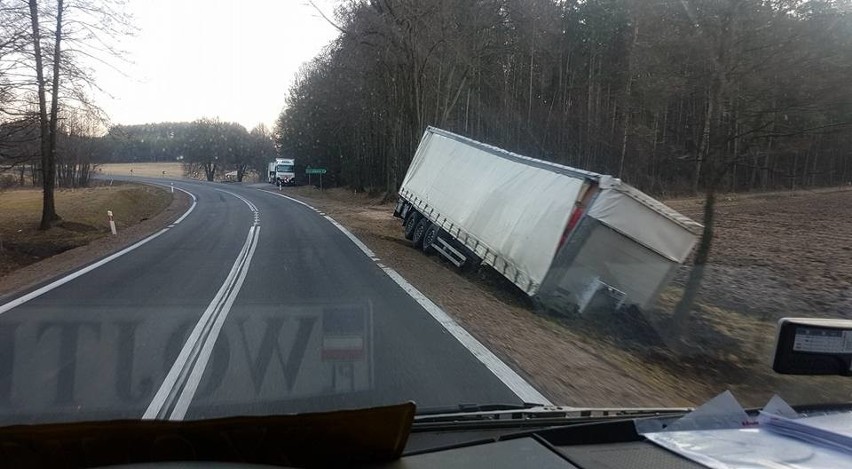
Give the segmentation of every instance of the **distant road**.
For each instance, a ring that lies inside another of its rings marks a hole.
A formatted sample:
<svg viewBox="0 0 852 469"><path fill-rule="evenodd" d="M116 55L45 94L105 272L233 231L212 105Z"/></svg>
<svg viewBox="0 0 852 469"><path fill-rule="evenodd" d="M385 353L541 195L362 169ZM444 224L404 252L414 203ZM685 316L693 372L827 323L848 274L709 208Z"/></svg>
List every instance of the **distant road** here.
<svg viewBox="0 0 852 469"><path fill-rule="evenodd" d="M170 184L193 195L196 201L189 215L119 256L81 275L73 274L60 287L36 289L4 306L0 305L0 424L122 418L192 419L237 414L273 414L349 408L415 401L421 408L476 403L517 403L544 398L433 306L395 274L370 255L370 251L320 213L300 203L247 185L154 179L147 182Z"/></svg>

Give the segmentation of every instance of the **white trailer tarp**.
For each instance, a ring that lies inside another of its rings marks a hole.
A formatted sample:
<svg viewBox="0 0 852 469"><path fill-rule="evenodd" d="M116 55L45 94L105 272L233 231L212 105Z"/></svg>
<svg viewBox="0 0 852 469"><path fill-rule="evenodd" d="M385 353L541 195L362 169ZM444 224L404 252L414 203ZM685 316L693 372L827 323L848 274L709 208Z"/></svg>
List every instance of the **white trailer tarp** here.
<svg viewBox="0 0 852 469"><path fill-rule="evenodd" d="M589 211L588 215L663 256L675 262L682 263L690 253L697 240L696 235L684 227L658 212L649 208L644 204L617 189L604 189L599 194ZM701 228L697 223L691 222L694 227Z"/></svg>
<svg viewBox="0 0 852 469"><path fill-rule="evenodd" d="M514 158L524 158L508 153L503 158L481 146L467 144L428 130L420 143L400 191L412 194L456 227L460 227L517 271L514 281L531 295L536 292L549 269L575 203L584 184L584 178L562 174L538 165L525 164ZM495 262L486 255L483 259L486 263ZM424 210L428 217L431 210Z"/></svg>

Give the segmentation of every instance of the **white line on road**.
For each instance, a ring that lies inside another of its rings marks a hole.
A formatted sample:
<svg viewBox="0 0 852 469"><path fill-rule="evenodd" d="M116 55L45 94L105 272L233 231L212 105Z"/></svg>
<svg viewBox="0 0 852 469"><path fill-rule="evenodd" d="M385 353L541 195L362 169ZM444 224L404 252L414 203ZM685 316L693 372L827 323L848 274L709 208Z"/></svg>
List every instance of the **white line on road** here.
<svg viewBox="0 0 852 469"><path fill-rule="evenodd" d="M473 336L454 320L442 309L424 295L393 269L379 263L379 267L404 290L411 296L434 318L452 335L461 343L524 402L548 405L553 405L550 401Z"/></svg>
<svg viewBox="0 0 852 469"><path fill-rule="evenodd" d="M147 419L157 418L161 413L168 397L173 393L173 389L177 386L178 380L191 358L193 348L202 338L206 326L221 304L223 298L238 275L246 252L252 239L251 230L226 279L204 312L192 331L167 375L148 407L142 418Z"/></svg>
<svg viewBox="0 0 852 469"><path fill-rule="evenodd" d="M171 420L179 420L183 419L196 392L213 350L214 345L229 312L242 286L250 266L257 244L260 228L253 226L252 230L253 240L249 251L240 270L239 276L224 304L216 318L208 338L204 343L194 367L169 418Z"/></svg>
<svg viewBox="0 0 852 469"><path fill-rule="evenodd" d="M416 301L455 338L514 393L524 402L546 405L552 405L551 401L544 396L529 383L454 320L441 308L429 299L421 292L408 282L395 270L382 264L373 252L348 230L328 215L323 216L352 241L360 250L377 264L390 278ZM285 195L258 189L271 194L281 197L305 206L320 214L320 211L306 203Z"/></svg>
<svg viewBox="0 0 852 469"><path fill-rule="evenodd" d="M176 221L171 224L176 225L183 221L195 208L197 204L197 197L193 194L186 190L179 187L171 186L166 186L163 184L156 183L157 185L165 187L172 187L181 191L189 195L192 199L192 203L189 209L180 217Z"/></svg>
<svg viewBox="0 0 852 469"><path fill-rule="evenodd" d="M157 392L143 415L142 419L157 419L182 420L185 415L196 392L223 324L241 288L247 273L258 242L260 228L258 224L259 213L255 205L243 197L228 191L216 189L221 192L227 193L245 202L254 214L254 220L250 228L244 244L225 280L195 326Z"/></svg>
<svg viewBox="0 0 852 469"><path fill-rule="evenodd" d="M325 214L324 217L342 232L357 246L369 257L376 262L378 259L374 252L365 245L353 234L331 217Z"/></svg>
<svg viewBox="0 0 852 469"><path fill-rule="evenodd" d="M90 272L134 250L155 239L169 230L171 226L179 223L195 209L197 202L196 196L189 192L179 188L178 189L188 194L192 199L192 203L189 209L176 221L169 226L141 240L134 244L77 271L71 273L51 283L13 300L0 306L0 315L31 300L40 296Z"/></svg>
<svg viewBox="0 0 852 469"><path fill-rule="evenodd" d="M181 419L185 414L209 359L209 355L221 329L221 325L217 328L216 323L225 319L241 287L257 243L259 227L251 226L245 242L226 279L198 321L142 418L146 419L165 418L169 411L170 399L178 398L178 404L184 407L178 418L174 409L168 419ZM191 380L195 383L190 385Z"/></svg>
<svg viewBox="0 0 852 469"><path fill-rule="evenodd" d="M259 213L257 208L252 202L240 195L226 190L220 189L215 189L216 191L228 194L237 198L242 201L248 206L251 211L255 213Z"/></svg>

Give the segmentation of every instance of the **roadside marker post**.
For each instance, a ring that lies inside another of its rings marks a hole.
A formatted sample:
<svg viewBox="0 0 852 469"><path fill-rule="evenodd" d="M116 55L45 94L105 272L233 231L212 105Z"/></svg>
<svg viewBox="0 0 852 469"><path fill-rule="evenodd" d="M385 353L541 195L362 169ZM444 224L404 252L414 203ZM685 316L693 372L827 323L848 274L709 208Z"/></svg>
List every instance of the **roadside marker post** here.
<svg viewBox="0 0 852 469"><path fill-rule="evenodd" d="M112 235L116 235L117 234L116 227L113 216L113 212L110 210L108 210L107 213L109 220L110 227Z"/></svg>
<svg viewBox="0 0 852 469"><path fill-rule="evenodd" d="M172 183L170 183L171 191L171 193L174 193L174 184Z"/></svg>

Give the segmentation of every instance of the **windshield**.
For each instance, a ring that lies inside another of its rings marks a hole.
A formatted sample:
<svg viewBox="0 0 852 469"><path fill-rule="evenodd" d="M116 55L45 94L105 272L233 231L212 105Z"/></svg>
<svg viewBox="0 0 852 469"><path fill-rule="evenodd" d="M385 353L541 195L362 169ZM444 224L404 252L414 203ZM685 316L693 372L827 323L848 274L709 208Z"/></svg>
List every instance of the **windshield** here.
<svg viewBox="0 0 852 469"><path fill-rule="evenodd" d="M761 406L775 393L794 404L849 401L848 378L777 375L771 360L779 318L789 317L850 318L852 308L852 6L851 0L767 1L494 0L128 1L0 2L0 425L105 419L184 419L324 411L414 401L422 412L476 405L537 403L584 407L695 406L728 389L747 406Z"/></svg>

